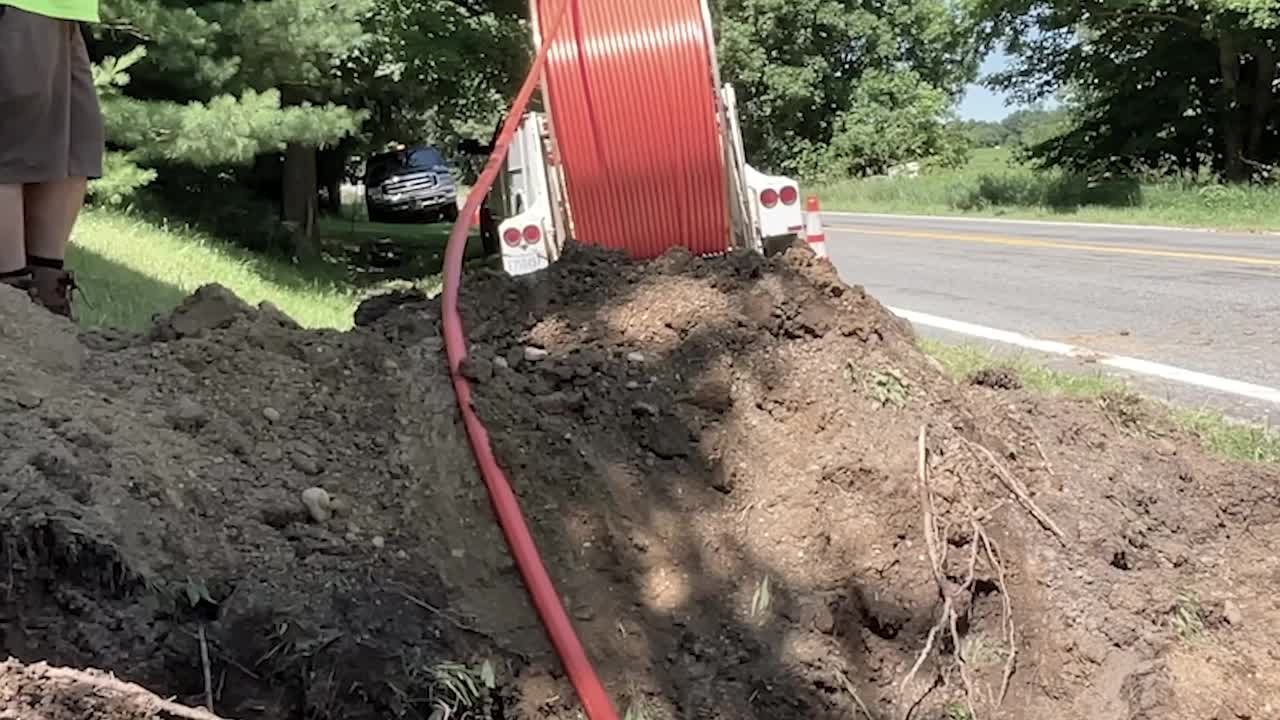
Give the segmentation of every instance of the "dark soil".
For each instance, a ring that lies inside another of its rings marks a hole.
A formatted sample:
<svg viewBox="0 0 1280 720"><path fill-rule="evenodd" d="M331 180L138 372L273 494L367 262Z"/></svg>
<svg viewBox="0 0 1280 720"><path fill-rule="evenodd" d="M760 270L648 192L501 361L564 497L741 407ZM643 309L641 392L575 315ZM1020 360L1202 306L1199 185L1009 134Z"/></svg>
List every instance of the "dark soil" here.
<svg viewBox="0 0 1280 720"><path fill-rule="evenodd" d="M1142 402L1112 397L1097 403L1040 398L997 374L977 384L954 384L915 348L910 328L805 250L700 260L675 251L647 266L577 248L535 280L472 275L462 303L474 347L464 371L560 591L617 704L634 718L711 719L966 717L1145 719L1268 718L1280 714L1280 653L1276 653L1280 472L1211 458ZM198 293L145 337L75 331L0 288L0 640L13 661L0 667L0 717L170 718L127 689L91 687L95 677L42 667L99 668L191 707L211 692L219 716L243 718L578 718L572 695L528 605L474 467L446 376L436 302L405 294L366 303L351 333L303 331L272 308L250 308L215 286ZM333 498L313 514L300 498L311 487ZM923 431L928 483L918 480Z"/></svg>
<svg viewBox="0 0 1280 720"><path fill-rule="evenodd" d="M969 378L971 384L998 390L1012 390L1021 389L1023 385L1021 378L1015 370L1005 367L993 367L976 370Z"/></svg>

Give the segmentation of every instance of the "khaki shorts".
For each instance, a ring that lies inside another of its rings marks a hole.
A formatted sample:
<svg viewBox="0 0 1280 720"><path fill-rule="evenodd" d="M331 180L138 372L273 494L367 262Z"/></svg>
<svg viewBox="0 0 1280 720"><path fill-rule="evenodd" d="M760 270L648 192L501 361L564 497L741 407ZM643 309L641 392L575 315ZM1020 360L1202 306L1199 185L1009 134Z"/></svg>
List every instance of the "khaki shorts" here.
<svg viewBox="0 0 1280 720"><path fill-rule="evenodd" d="M55 182L71 178L97 178L101 176L104 147L104 126L85 44L78 23L45 17L1 4L0 0L0 185Z"/></svg>

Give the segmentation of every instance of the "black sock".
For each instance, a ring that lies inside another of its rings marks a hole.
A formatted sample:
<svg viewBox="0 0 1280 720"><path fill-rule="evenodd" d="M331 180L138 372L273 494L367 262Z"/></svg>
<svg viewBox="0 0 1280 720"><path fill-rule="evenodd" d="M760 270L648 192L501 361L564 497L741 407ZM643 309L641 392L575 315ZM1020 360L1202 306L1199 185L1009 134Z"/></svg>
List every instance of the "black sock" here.
<svg viewBox="0 0 1280 720"><path fill-rule="evenodd" d="M29 255L27 256L28 267L35 267L58 270L63 270L65 262L60 259L53 259Z"/></svg>
<svg viewBox="0 0 1280 720"><path fill-rule="evenodd" d="M3 272L0 272L0 280L21 277L28 275L29 271L25 268L16 270Z"/></svg>

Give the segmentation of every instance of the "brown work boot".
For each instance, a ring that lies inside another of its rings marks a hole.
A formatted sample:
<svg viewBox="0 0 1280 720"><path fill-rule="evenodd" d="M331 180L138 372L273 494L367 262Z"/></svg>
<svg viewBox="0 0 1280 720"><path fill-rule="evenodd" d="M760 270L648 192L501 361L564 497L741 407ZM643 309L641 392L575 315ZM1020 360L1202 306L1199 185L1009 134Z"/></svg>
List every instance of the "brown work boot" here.
<svg viewBox="0 0 1280 720"><path fill-rule="evenodd" d="M32 268L30 291L34 300L53 313L74 320L71 294L78 288L72 274L65 270L37 266Z"/></svg>

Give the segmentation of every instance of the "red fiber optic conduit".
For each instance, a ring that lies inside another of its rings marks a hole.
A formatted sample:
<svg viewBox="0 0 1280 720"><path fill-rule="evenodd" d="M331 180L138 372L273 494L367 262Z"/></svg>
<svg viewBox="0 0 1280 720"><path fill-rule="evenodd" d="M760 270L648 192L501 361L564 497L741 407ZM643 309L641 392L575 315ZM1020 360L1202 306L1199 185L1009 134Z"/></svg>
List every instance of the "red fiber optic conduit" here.
<svg viewBox="0 0 1280 720"><path fill-rule="evenodd" d="M472 218L494 182L530 99L537 86L546 58L545 44L537 55L483 171L467 200L451 232L445 255L442 309L443 333L451 376L464 424L477 465L485 482L497 518L539 617L577 693L589 720L617 720L617 715L582 646L540 557L511 485L494 457L486 428L473 410L470 386L459 370L467 355L467 344L458 305L462 266ZM553 38L564 17L563 11L553 21L548 36Z"/></svg>
<svg viewBox="0 0 1280 720"><path fill-rule="evenodd" d="M459 370L468 353L459 308L459 290L470 222L495 180L529 101L545 71L547 103L564 171L578 241L623 250L637 258L655 257L674 245L684 246L697 254L720 253L729 247L726 169L722 161L715 92L710 63L712 44L699 0L534 0L541 33L539 51L482 172L451 232L444 260L443 332L452 382L469 441L499 523L541 621L579 697L589 720L617 720L617 715L586 654L541 559L511 485L494 457L486 428L472 408L471 387Z"/></svg>

